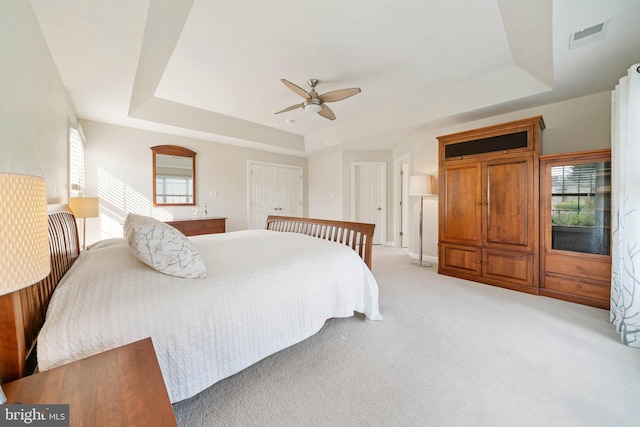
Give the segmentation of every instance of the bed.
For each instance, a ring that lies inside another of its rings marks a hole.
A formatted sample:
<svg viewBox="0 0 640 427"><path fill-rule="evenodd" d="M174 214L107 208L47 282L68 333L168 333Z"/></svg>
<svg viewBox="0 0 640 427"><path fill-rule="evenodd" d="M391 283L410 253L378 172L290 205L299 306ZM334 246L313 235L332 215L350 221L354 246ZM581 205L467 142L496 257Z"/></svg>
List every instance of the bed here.
<svg viewBox="0 0 640 427"><path fill-rule="evenodd" d="M379 320L377 285L370 270L373 225L301 218L269 217L265 230L250 230L189 238L207 269L207 278L185 279L161 273L140 262L127 247L126 239L108 239L79 254L74 216L62 209L49 214L53 269L50 276L39 284L2 297L0 371L5 382L32 373L36 337L38 369L45 370L150 336L155 348L171 401L175 402L191 397L215 383L274 353L314 335L329 318L348 317L360 312L369 320Z"/></svg>

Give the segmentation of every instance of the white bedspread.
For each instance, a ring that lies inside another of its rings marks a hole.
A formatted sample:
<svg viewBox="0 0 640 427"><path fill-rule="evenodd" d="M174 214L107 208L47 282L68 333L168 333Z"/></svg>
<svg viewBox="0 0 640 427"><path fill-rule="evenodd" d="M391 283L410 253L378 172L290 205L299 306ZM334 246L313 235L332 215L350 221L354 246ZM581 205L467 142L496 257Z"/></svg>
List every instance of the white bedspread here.
<svg viewBox="0 0 640 427"><path fill-rule="evenodd" d="M378 289L374 277L358 255L346 246L303 235L262 230L250 230L190 238L204 259L208 275L207 279L184 279L162 274L138 261L128 250L124 239L105 240L90 250L82 253L55 291L38 342L38 361L41 371L151 336L171 401L175 402L191 397L218 381L235 373L272 354L307 338L320 330L328 318L353 316L354 311L363 313L371 320L381 320L378 308Z"/></svg>

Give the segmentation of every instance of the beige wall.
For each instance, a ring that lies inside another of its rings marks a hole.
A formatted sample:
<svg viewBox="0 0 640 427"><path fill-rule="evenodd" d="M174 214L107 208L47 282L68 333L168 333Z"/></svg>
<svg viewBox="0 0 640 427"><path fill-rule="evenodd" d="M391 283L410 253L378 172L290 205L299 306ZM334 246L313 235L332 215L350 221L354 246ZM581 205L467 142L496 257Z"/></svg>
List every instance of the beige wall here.
<svg viewBox="0 0 640 427"><path fill-rule="evenodd" d="M68 197L68 121L75 121L75 115L34 13L28 1L8 1L1 4L0 20L0 171L41 176L46 178L48 203L67 203Z"/></svg>
<svg viewBox="0 0 640 427"><path fill-rule="evenodd" d="M207 141L90 121L80 120L86 139L86 168L87 196L100 196L101 208L101 233L97 229L97 225L88 222L87 243L110 236L120 236L122 232L120 224L129 211L165 218L190 218L194 207L175 207L153 208L152 203L152 160L150 147L158 145L177 145L196 151L197 182L196 201L201 214L205 203L208 207L208 216L226 216L228 231L247 229L247 162L251 160L304 167L304 193L307 194L308 166L306 158L271 153ZM211 190L217 192L217 197L210 197ZM305 197L304 213L308 210Z"/></svg>
<svg viewBox="0 0 640 427"><path fill-rule="evenodd" d="M309 216L315 218L321 218L339 220L343 220L344 193L342 184L344 179L344 170L338 165L342 165L344 156L342 151L336 151L330 153L318 155L309 159L309 193L308 197L309 203Z"/></svg>
<svg viewBox="0 0 640 427"><path fill-rule="evenodd" d="M438 145L437 136L473 129L539 115L543 116L546 127L542 134L542 154L554 154L597 149L610 147L611 122L610 117L610 91L584 97L495 116L488 118L420 132L405 138L393 151L394 160L410 152L412 160L412 173L424 173L437 175L438 165ZM424 206L423 252L426 259L433 261L437 260L438 224L438 197L425 197ZM419 198L411 198L410 203L409 234L410 239L409 250L414 255L419 252L418 225Z"/></svg>

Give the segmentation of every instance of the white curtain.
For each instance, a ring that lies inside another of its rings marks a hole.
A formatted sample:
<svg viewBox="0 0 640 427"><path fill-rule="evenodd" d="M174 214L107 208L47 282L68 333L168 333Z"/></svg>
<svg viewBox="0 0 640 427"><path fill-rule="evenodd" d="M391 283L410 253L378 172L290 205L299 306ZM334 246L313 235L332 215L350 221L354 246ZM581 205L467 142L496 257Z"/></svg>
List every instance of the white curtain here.
<svg viewBox="0 0 640 427"><path fill-rule="evenodd" d="M628 75L621 78L612 95L612 246L611 250L612 260L612 280L610 320L621 335L621 342L631 347L640 348L640 63L629 67Z"/></svg>

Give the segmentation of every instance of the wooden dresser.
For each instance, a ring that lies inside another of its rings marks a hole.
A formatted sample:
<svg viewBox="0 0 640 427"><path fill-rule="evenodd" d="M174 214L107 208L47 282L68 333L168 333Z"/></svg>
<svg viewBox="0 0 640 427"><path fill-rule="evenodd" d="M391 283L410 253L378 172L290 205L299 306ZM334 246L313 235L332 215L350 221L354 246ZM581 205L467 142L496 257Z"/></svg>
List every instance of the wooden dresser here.
<svg viewBox="0 0 640 427"><path fill-rule="evenodd" d="M130 426L143 427L176 426L177 424L151 339L148 338L49 370L19 379L3 385L8 403L41 404L69 404L70 426Z"/></svg>
<svg viewBox="0 0 640 427"><path fill-rule="evenodd" d="M210 217L212 218L190 219L178 219L171 221L167 221L166 223L181 231L184 235L189 236L208 234L224 233L226 228L226 217Z"/></svg>

